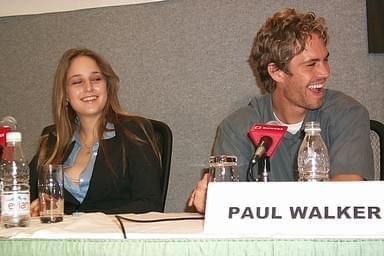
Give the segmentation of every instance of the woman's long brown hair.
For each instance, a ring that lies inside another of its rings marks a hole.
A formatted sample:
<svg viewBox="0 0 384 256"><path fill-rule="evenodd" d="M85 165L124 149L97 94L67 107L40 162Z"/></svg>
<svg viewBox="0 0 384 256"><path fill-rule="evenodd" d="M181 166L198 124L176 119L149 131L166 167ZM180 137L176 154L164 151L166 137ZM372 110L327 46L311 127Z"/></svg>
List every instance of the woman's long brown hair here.
<svg viewBox="0 0 384 256"><path fill-rule="evenodd" d="M52 104L53 118L55 126L56 138L56 142L53 148L48 151L48 136L43 134L40 140L38 165L45 165L51 163L61 163L65 160L64 157L70 146L73 134L78 125L76 119L76 113L66 100L67 73L73 59L80 56L86 56L93 59L97 64L106 80L107 94L107 101L102 113L98 127L98 139L102 138L108 122L114 124L115 128L120 125L123 119L128 117L139 125L143 130L151 147L161 163L161 158L157 144L154 139L153 129L146 129L145 120L147 119L137 117L130 115L122 109L117 96L119 82L119 78L110 65L105 59L93 51L85 48L74 48L66 51L62 56L59 62L55 73L53 86L52 99ZM124 129L124 133L127 138L138 143L146 143L143 139L139 138L127 129ZM104 148L101 142L102 149Z"/></svg>

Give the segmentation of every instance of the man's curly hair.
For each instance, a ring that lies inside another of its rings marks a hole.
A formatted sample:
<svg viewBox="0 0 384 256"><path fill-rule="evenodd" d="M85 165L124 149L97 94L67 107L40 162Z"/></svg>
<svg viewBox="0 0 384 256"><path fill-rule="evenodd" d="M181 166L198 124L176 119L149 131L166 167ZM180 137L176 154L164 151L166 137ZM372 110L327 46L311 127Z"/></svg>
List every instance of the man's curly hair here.
<svg viewBox="0 0 384 256"><path fill-rule="evenodd" d="M290 8L276 13L267 20L260 29L255 37L249 60L250 65L255 75L260 79L262 91L272 92L275 86L275 82L270 76L267 69L269 64L273 63L281 70L289 74L288 65L292 58L300 53L304 50L307 38L310 38L312 33L319 35L326 45L328 41L328 36L327 29L324 18L318 17L312 12L297 13L295 9Z"/></svg>

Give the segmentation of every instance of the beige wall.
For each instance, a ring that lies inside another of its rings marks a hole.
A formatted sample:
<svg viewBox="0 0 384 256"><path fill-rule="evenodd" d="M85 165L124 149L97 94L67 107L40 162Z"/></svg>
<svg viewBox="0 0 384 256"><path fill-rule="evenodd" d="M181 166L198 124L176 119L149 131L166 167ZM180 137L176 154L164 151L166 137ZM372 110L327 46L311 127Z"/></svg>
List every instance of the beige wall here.
<svg viewBox="0 0 384 256"><path fill-rule="evenodd" d="M340 90L354 97L367 107L372 118L384 122L384 71L384 54L368 54L365 0L337 1L322 1L244 0L240 1L224 0L174 0L150 4L103 8L62 13L0 18L0 117L10 113L16 117L24 137L27 156L30 160L35 150L38 137L43 127L51 123L50 103L52 76L57 62L63 51L70 47L83 46L96 50L110 60L121 79L120 100L127 110L167 122L173 130L174 138L173 158L167 205L167 211L181 211L192 188L199 177L201 169L206 166L216 127L221 120L231 112L247 103L252 96L259 93L247 60L254 35L265 18L277 10L289 6L304 10L312 10L327 19L331 38L329 46L332 74L327 87Z"/></svg>

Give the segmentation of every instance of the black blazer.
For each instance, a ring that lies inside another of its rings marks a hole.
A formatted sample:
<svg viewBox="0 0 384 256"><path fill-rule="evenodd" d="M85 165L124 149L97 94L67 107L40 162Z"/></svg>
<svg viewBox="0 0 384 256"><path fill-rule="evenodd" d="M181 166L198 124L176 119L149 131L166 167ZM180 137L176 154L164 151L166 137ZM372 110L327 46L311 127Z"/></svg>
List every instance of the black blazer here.
<svg viewBox="0 0 384 256"><path fill-rule="evenodd" d="M151 211L161 211L161 171L160 162L147 142L148 140L140 126L128 117L123 123L124 127L144 141L144 143L134 142L126 137L122 129L119 125L115 125L116 136L110 139L103 140L105 147L105 153L100 145L92 174L88 191L82 203L72 196L70 192L64 189L64 210L66 214L70 214L74 212L102 212L111 214L114 213L139 213ZM37 153L30 163L30 180L31 200L38 198L37 181ZM43 134L49 133L48 143L48 147L53 147L56 139L53 125L43 129ZM66 155L68 156L72 149L71 146ZM150 123L145 122L145 125L149 127ZM123 168L125 160L127 168Z"/></svg>

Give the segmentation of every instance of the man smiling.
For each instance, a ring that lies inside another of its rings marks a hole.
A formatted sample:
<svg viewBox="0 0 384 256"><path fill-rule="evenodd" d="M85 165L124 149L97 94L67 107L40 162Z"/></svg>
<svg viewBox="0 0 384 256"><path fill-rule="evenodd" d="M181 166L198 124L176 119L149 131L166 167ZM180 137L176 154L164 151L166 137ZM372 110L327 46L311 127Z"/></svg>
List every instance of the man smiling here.
<svg viewBox="0 0 384 256"><path fill-rule="evenodd" d="M254 145L247 135L249 128L255 123L265 123L272 121L288 126L288 130L274 155L271 159L271 172L269 177L271 181L293 181L297 179L297 153L303 138L303 131L305 123L309 121L316 121L320 123L322 137L329 151L330 159L330 180L360 180L373 178L373 158L369 135L369 115L367 110L357 101L341 92L325 89L326 82L330 74L330 69L328 61L329 53L327 49L328 35L324 19L310 12L300 13L293 9L287 9L270 16L256 35L249 60L251 67L260 80L259 87L267 94L253 98L248 106L242 108L230 115L219 125L212 153L214 155L224 154L237 156L240 180L245 181L247 176L247 167L255 149ZM208 175L205 175L192 192L189 202L189 206L193 206L200 212L204 212Z"/></svg>

